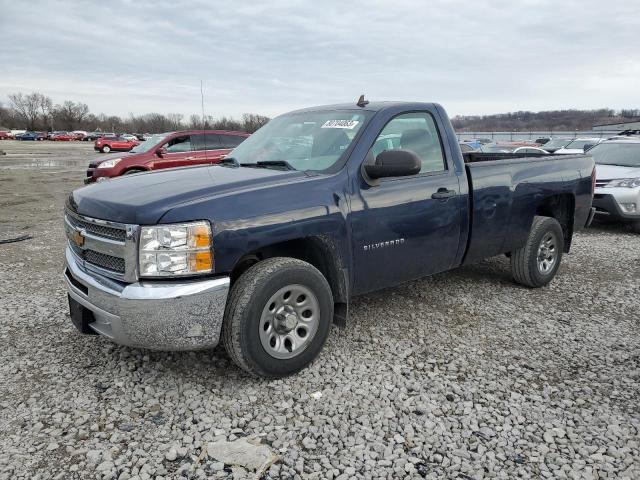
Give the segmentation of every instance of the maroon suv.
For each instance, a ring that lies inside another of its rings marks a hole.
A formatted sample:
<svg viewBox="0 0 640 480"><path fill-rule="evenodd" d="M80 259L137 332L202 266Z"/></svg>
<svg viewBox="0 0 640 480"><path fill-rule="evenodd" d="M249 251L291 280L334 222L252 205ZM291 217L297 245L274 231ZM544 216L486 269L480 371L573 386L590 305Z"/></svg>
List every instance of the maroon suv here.
<svg viewBox="0 0 640 480"><path fill-rule="evenodd" d="M209 130L192 130L157 134L133 148L130 152L102 156L90 162L85 183L89 183L123 175L145 171L201 164L211 164L220 162L223 157L250 135L244 132Z"/></svg>

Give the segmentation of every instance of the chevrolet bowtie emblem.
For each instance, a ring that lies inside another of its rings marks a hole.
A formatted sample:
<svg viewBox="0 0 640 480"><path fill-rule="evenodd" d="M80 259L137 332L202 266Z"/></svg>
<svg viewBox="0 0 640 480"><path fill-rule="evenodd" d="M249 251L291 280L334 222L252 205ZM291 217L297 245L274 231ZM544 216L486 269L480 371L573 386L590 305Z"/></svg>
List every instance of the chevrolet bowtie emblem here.
<svg viewBox="0 0 640 480"><path fill-rule="evenodd" d="M76 230L73 234L73 240L75 244L79 247L83 246L85 241L85 237L83 235L80 231Z"/></svg>

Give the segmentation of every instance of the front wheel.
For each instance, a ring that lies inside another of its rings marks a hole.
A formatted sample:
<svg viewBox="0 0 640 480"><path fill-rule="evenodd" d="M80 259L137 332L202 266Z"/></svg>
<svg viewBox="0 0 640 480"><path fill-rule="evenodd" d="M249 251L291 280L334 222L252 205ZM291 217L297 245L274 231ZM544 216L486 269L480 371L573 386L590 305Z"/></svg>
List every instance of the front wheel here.
<svg viewBox="0 0 640 480"><path fill-rule="evenodd" d="M128 175L140 173L144 172L147 170L134 168L132 169L125 171L123 175Z"/></svg>
<svg viewBox="0 0 640 480"><path fill-rule="evenodd" d="M547 284L555 277L562 258L564 239L562 229L558 221L552 217L535 216L532 225L526 244L521 248L514 251L511 256L511 266L513 278L516 282L529 287L541 287Z"/></svg>
<svg viewBox="0 0 640 480"><path fill-rule="evenodd" d="M227 304L222 331L222 342L231 359L241 368L253 375L265 378L281 378L295 373L306 367L318 356L328 337L333 316L333 299L331 290L327 281L320 271L306 262L292 258L276 257L259 262L247 270L233 285Z"/></svg>
<svg viewBox="0 0 640 480"><path fill-rule="evenodd" d="M111 147L107 145L106 145L102 147L101 150L102 153L109 153L111 151Z"/></svg>

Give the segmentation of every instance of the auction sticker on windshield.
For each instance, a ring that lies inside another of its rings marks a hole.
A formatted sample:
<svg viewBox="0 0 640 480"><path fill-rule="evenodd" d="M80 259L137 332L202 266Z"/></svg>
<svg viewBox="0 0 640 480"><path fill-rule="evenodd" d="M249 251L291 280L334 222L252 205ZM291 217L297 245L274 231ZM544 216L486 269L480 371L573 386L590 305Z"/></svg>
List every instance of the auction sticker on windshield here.
<svg viewBox="0 0 640 480"><path fill-rule="evenodd" d="M333 128L348 129L352 129L358 125L359 121L355 120L328 120L323 124L321 128Z"/></svg>

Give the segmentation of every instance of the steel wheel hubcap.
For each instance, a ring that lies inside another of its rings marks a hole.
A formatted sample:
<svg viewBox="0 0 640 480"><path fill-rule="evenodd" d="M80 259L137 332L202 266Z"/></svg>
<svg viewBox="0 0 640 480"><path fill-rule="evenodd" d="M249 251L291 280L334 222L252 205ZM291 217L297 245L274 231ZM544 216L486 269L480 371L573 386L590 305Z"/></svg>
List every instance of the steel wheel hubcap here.
<svg viewBox="0 0 640 480"><path fill-rule="evenodd" d="M547 233L543 238L538 249L537 262L539 272L543 274L548 274L554 267L557 261L558 249L555 236L551 233Z"/></svg>
<svg viewBox="0 0 640 480"><path fill-rule="evenodd" d="M310 344L317 331L320 317L320 309L316 295L307 287L297 284L291 284L280 289L270 297L263 309L259 326L260 340L265 351L271 356L278 359L287 359L295 357L304 351Z"/></svg>

